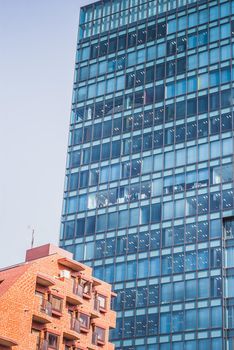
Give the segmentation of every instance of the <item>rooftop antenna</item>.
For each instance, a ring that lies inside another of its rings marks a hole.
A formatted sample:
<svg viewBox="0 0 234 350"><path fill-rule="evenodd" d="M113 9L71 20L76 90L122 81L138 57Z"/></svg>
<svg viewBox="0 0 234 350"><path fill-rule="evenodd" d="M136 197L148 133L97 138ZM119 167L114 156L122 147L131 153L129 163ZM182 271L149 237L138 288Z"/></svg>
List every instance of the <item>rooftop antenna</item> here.
<svg viewBox="0 0 234 350"><path fill-rule="evenodd" d="M33 248L34 244L34 237L35 231L36 230L32 229L32 233L31 246L31 250Z"/></svg>
<svg viewBox="0 0 234 350"><path fill-rule="evenodd" d="M33 248L34 244L35 235L35 231L33 227L32 229L31 226L27 226L29 227L27 228L32 230L31 233L31 250Z"/></svg>

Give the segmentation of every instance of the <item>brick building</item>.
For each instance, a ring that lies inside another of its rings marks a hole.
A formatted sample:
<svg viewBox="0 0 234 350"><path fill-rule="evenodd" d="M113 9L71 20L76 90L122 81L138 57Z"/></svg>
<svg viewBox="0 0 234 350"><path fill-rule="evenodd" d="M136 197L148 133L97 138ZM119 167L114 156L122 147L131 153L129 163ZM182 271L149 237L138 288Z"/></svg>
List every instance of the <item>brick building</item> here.
<svg viewBox="0 0 234 350"><path fill-rule="evenodd" d="M113 350L114 346L108 342L109 334L109 328L115 328L116 313L110 309L111 299L114 295L109 284L92 277L92 269L72 259L71 253L49 244L43 246L31 249L27 251L24 263L8 267L0 270L0 350L12 349L17 350L75 350L94 349Z"/></svg>

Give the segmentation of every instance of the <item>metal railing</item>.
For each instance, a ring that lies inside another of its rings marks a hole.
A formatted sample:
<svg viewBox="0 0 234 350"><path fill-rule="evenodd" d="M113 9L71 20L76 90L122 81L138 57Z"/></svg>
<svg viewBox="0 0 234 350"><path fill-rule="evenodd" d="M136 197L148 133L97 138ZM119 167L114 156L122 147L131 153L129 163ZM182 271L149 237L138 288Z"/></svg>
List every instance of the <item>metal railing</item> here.
<svg viewBox="0 0 234 350"><path fill-rule="evenodd" d="M82 286L79 284L75 285L74 284L73 293L81 297L83 297L83 286Z"/></svg>
<svg viewBox="0 0 234 350"><path fill-rule="evenodd" d="M92 335L92 344L94 345L98 345L98 334L95 332L93 332Z"/></svg>
<svg viewBox="0 0 234 350"><path fill-rule="evenodd" d="M44 339L38 338L38 340L36 350L47 350L48 348L48 341Z"/></svg>
<svg viewBox="0 0 234 350"><path fill-rule="evenodd" d="M41 311L45 313L50 316L52 316L52 305L48 300L44 299L43 298L41 305Z"/></svg>
<svg viewBox="0 0 234 350"><path fill-rule="evenodd" d="M78 333L80 333L80 324L79 320L78 320L74 317L72 317L71 320L71 330L73 330L77 332Z"/></svg>
<svg viewBox="0 0 234 350"><path fill-rule="evenodd" d="M99 313L100 309L100 302L96 297L94 300L94 310L98 311Z"/></svg>

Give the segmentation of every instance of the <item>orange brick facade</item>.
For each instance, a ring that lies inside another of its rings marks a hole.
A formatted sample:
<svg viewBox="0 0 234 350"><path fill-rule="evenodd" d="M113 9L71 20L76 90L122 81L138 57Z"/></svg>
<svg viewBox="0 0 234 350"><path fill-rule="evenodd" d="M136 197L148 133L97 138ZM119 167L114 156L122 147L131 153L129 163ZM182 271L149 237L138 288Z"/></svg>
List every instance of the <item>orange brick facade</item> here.
<svg viewBox="0 0 234 350"><path fill-rule="evenodd" d="M110 309L111 299L114 295L109 284L92 277L92 269L72 259L71 254L50 244L27 251L26 262L22 264L0 270L0 350L12 349L19 350L83 350L88 349L95 350L99 349L108 350L113 350L114 346L108 342L109 336L109 328L115 328L116 314Z"/></svg>

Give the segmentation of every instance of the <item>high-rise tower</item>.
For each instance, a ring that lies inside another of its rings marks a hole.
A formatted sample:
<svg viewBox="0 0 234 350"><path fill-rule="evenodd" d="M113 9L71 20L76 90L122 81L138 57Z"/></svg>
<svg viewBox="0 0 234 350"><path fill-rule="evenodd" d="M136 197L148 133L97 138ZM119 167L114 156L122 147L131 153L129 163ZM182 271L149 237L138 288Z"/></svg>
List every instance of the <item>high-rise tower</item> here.
<svg viewBox="0 0 234 350"><path fill-rule="evenodd" d="M117 327L111 335L117 350L230 350L234 348L234 228L233 183L233 92L234 74L233 65L234 1L154 0L103 0L81 8L70 131L60 246L74 253L75 258L93 267L97 277L113 284L113 288L118 294L114 307L118 313Z"/></svg>

